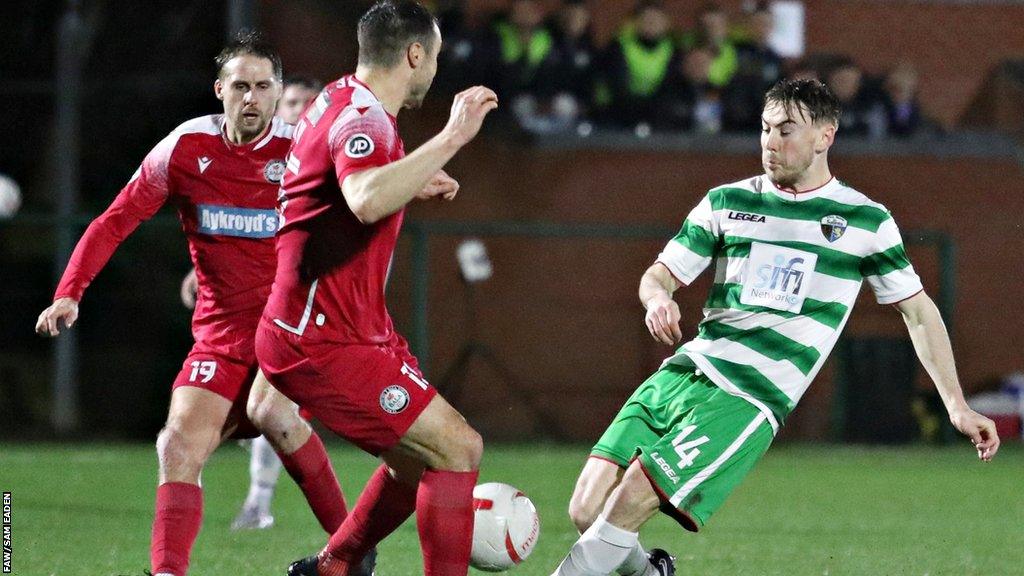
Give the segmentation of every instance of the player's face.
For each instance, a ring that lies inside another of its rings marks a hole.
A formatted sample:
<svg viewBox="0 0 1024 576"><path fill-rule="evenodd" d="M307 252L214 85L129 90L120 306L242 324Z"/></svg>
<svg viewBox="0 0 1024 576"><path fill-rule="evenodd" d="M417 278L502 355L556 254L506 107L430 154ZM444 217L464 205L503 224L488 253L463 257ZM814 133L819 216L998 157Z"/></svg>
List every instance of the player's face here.
<svg viewBox="0 0 1024 576"><path fill-rule="evenodd" d="M281 95L281 81L275 76L271 61L265 58L251 55L242 55L234 57L224 65L220 76L215 83L215 92L218 98L223 101L229 131L238 134L243 141L249 141L262 133L272 118L278 101Z"/></svg>
<svg viewBox="0 0 1024 576"><path fill-rule="evenodd" d="M826 151L830 141L825 134L830 124L813 124L807 110L788 109L780 103L769 102L763 111L761 141L763 168L773 183L781 187L791 187L800 181L817 156Z"/></svg>
<svg viewBox="0 0 1024 576"><path fill-rule="evenodd" d="M441 47L441 37L439 29L435 25L434 32L434 38L429 51L425 53L420 66L414 69L410 83L409 92L403 105L406 108L416 108L420 107L431 85L437 71L438 57Z"/></svg>
<svg viewBox="0 0 1024 576"><path fill-rule="evenodd" d="M291 124L296 124L302 113L311 101L317 96L317 92L300 85L294 84L284 89L283 94L277 106L277 116L281 118L284 122Z"/></svg>

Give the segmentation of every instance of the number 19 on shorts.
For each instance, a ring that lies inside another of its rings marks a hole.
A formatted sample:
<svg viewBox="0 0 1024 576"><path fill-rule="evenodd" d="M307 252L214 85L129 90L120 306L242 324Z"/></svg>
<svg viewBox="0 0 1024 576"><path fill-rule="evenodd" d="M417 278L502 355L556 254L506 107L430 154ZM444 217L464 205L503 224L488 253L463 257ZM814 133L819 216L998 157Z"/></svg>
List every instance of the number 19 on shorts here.
<svg viewBox="0 0 1024 576"><path fill-rule="evenodd" d="M192 369L189 378L189 382L196 382L198 378L202 377L201 383L208 383L214 376L217 368L216 361L193 361L190 365Z"/></svg>

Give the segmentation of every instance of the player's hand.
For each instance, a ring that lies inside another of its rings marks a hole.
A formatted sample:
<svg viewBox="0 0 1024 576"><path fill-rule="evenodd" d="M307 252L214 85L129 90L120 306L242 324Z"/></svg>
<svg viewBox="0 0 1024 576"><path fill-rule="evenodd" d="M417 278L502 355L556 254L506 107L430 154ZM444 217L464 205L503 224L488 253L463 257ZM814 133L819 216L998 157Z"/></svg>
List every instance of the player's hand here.
<svg viewBox="0 0 1024 576"><path fill-rule="evenodd" d="M679 325L681 316L678 304L667 295L660 295L651 298L647 303L647 311L645 317L645 322L651 334L657 341L670 346L679 342L682 338L682 333Z"/></svg>
<svg viewBox="0 0 1024 576"><path fill-rule="evenodd" d="M418 199L425 200L439 197L445 200L450 201L454 199L458 191L460 186L458 182L443 170L439 170L431 179L424 188L417 196Z"/></svg>
<svg viewBox="0 0 1024 576"><path fill-rule="evenodd" d="M79 309L77 301L68 297L64 297L55 301L39 315L35 329L37 334L52 337L59 335L61 323L68 329L72 328L78 317Z"/></svg>
<svg viewBox="0 0 1024 576"><path fill-rule="evenodd" d="M474 138L480 130L483 120L490 111L498 107L498 97L492 90L483 86L475 86L457 94L454 98L449 120L444 130L458 147L462 147Z"/></svg>
<svg viewBox="0 0 1024 576"><path fill-rule="evenodd" d="M997 434L994 422L990 419L978 413L966 406L950 411L950 420L954 427L963 434L969 437L977 450L980 459L987 462L995 456L1000 444L1000 440Z"/></svg>
<svg viewBox="0 0 1024 576"><path fill-rule="evenodd" d="M181 300L184 306L189 309L194 309L196 304L196 298L198 290L198 281L195 268L192 268L188 274L183 278L180 289L180 294Z"/></svg>

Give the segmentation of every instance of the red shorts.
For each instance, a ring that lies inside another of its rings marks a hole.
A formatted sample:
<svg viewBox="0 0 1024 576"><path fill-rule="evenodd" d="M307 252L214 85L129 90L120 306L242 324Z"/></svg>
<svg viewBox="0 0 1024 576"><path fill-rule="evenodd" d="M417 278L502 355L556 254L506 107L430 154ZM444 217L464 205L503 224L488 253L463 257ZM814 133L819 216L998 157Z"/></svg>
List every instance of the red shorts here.
<svg viewBox="0 0 1024 576"><path fill-rule="evenodd" d="M174 382L171 390L184 386L201 388L215 393L232 402L225 429L235 429L229 436L235 438L254 438L260 434L247 418L246 407L250 390L258 369L255 358L245 359L217 352L202 344L196 343L184 361L182 368Z"/></svg>
<svg viewBox="0 0 1024 576"><path fill-rule="evenodd" d="M329 429L368 452L377 455L395 446L437 393L426 381L418 369L418 362L408 349L405 340L397 335L388 343L376 345L345 345L323 342L312 342L274 327L261 324L256 334L256 352L264 373L277 389L308 411Z"/></svg>

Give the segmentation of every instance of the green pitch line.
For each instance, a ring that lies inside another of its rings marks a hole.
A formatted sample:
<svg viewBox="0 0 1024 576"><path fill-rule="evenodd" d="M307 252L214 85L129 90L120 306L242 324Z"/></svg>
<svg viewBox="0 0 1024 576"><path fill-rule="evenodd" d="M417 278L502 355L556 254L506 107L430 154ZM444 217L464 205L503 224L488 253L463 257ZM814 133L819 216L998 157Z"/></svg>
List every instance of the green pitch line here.
<svg viewBox="0 0 1024 576"><path fill-rule="evenodd" d="M993 464L977 463L966 441L954 448L870 448L785 445L774 447L701 534L688 534L661 517L644 528L641 537L645 545L665 547L679 557L680 575L983 575L1024 573L1024 449L1019 445L1005 446ZM13 573L28 575L140 575L147 564L156 471L155 455L150 445L0 445L0 490L13 492ZM206 497L204 525L193 553L192 575L231 574L281 576L289 562L322 547L325 539L295 486L285 476L274 504L276 525L269 531L234 533L227 529L246 492L248 454L233 444L217 451L203 476ZM528 444L489 447L480 481L503 481L520 487L535 501L542 518L541 537L532 557L512 574L546 576L557 564L577 536L564 511L587 448ZM422 573L415 524L409 521L380 548L379 576L410 576ZM373 458L337 445L330 452L351 505L375 464Z"/></svg>

